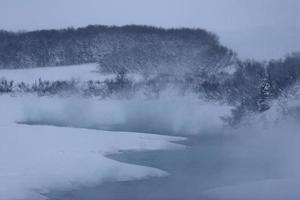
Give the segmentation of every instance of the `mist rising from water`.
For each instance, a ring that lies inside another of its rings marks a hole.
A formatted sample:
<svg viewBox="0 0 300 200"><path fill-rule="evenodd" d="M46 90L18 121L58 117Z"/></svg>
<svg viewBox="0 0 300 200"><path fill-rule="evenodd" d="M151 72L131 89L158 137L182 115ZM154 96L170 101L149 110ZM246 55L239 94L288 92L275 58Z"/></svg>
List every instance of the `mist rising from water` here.
<svg viewBox="0 0 300 200"><path fill-rule="evenodd" d="M84 98L39 98L31 97L23 101L23 115L19 120L19 122L30 124L37 124L48 125L65 126L83 128L129 131L158 133L159 134L176 134L180 135L208 133L217 132L221 130L223 126L222 116L230 115L230 111L231 107L211 102L206 102L192 95L182 96L168 94L164 95L157 99L146 99L142 98L126 99L112 99L100 100L93 98L86 99Z"/></svg>

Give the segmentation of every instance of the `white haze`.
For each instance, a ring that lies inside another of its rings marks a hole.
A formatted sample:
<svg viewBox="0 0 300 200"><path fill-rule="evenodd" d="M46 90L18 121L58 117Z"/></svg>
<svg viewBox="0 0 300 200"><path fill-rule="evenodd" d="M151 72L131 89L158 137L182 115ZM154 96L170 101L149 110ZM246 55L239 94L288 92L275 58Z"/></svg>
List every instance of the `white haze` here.
<svg viewBox="0 0 300 200"><path fill-rule="evenodd" d="M256 127L257 123L246 127L240 127L231 133L239 138L231 145L229 153L231 158L227 161L232 165L233 174L229 172L232 176L227 179L243 179L248 181L234 183L207 190L203 195L211 199L224 200L266 200L264 199L280 200L284 199L295 200L299 199L300 193L298 187L300 183L300 136L299 131L300 127L298 121L291 118L289 118L282 121L278 121L267 126L265 124L263 129ZM229 174L225 169L224 174ZM247 173L239 173L244 170Z"/></svg>
<svg viewBox="0 0 300 200"><path fill-rule="evenodd" d="M299 199L300 195L298 187L300 183L300 132L299 134L300 126L299 124L300 114L299 88L296 84L285 96L273 101L272 108L264 113L256 114L251 114L243 120L245 121L235 129L230 131L230 134L236 138L231 147L228 146L231 159L227 161L232 164L234 173L232 178L238 180L240 176L249 181L234 183L236 184L226 185L212 189L206 192L204 196L209 196L209 198L221 200L263 200L267 199L278 200L284 199L295 200ZM245 168L251 168L242 175L238 172L245 170ZM227 174L229 172L223 171Z"/></svg>
<svg viewBox="0 0 300 200"><path fill-rule="evenodd" d="M96 129L121 130L158 133L161 134L177 134L181 135L190 134L205 134L219 132L223 127L222 117L230 115L231 107L212 102L208 102L201 100L193 95L180 96L173 93L167 92L158 99L147 99L138 97L131 99L124 100L116 99L112 99L100 100L96 98L53 98L39 98L31 97L23 99L23 115L18 121L22 123L50 125L76 127ZM31 102L35 102L33 105Z"/></svg>

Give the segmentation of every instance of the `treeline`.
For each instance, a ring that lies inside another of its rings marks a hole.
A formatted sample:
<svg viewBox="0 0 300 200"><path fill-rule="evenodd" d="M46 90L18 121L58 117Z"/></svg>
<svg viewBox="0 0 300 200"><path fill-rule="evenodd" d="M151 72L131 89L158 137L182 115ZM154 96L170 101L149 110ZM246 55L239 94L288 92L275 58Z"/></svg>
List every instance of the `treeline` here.
<svg viewBox="0 0 300 200"><path fill-rule="evenodd" d="M66 93L67 95L68 91L70 95L70 92L74 94L77 91L76 86L77 85L76 81L72 80L73 81L54 81L52 82L48 81L44 81L40 79L36 82L32 84L28 84L23 82L18 83L11 80L10 81L3 78L0 81L0 94L10 94L35 93L39 95L54 95Z"/></svg>
<svg viewBox="0 0 300 200"><path fill-rule="evenodd" d="M294 53L285 57L285 58L264 63L252 61L239 62L237 70L232 76L231 78L227 79L223 82L212 81L208 83L215 85L210 92L218 93L220 97L225 98L228 103L235 106L232 117L230 120L231 123L238 123L248 112L263 112L269 109L272 105L272 101L280 97L284 96L287 91L297 83L300 81L300 53Z"/></svg>
<svg viewBox="0 0 300 200"><path fill-rule="evenodd" d="M115 78L104 80L106 81L91 81L81 82L73 80L67 81L54 81L52 82L40 80L31 85L23 83L17 83L10 81L4 79L0 80L0 93L35 92L41 95L55 95L61 93L75 94L77 93L90 96L100 96L103 98L121 94L129 98L134 97L135 94L142 93L149 97L158 97L162 91L172 88L177 90L182 93L191 92L197 94L203 98L221 101L237 106L249 111L256 111L261 112L267 110L272 99L278 98L283 92L297 82L300 78L300 54L294 54L290 55L283 59L274 60L267 63L263 63L252 61L239 62L235 72L230 75L225 75L215 74L207 76L185 75L187 76L175 76L167 74L160 74L150 77L146 77L139 81L132 80L125 72L116 73Z"/></svg>
<svg viewBox="0 0 300 200"><path fill-rule="evenodd" d="M138 26L132 25L123 27L107 26L91 26L76 29L72 28L57 30L45 30L29 32L12 32L0 31L0 68L26 68L78 64L96 62L100 64L101 71L106 72L134 71L143 72L155 72L159 71L168 72L180 72L188 70L189 73L199 73L199 71L207 70L214 72L223 66L231 62L234 56L233 52L220 44L216 35L201 29L165 29L147 26Z"/></svg>
<svg viewBox="0 0 300 200"><path fill-rule="evenodd" d="M181 94L189 92L195 92L199 85L201 85L200 79L197 85L195 81L191 82L189 78L184 79L166 75L158 75L154 77L148 78L138 81L131 78L124 73L119 73L113 78L102 81L96 80L91 80L82 82L75 80L48 81L40 79L32 84L27 84L23 82L19 83L2 78L0 81L0 94L11 94L15 95L26 94L35 94L39 96L70 96L77 95L87 97L98 97L102 99L107 98L127 98L129 99L134 98L138 95L147 98L155 99L159 97L162 92L169 89L175 89Z"/></svg>

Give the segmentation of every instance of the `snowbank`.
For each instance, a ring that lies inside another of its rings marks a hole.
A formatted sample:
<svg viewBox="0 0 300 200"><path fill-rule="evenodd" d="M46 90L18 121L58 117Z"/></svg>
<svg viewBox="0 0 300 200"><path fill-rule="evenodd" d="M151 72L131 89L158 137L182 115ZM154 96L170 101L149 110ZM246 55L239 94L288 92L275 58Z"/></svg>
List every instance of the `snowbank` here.
<svg viewBox="0 0 300 200"><path fill-rule="evenodd" d="M164 176L168 173L157 169L118 162L105 157L105 155L112 153L117 153L123 150L137 150L135 151L166 149L173 149L182 148L183 146L171 142L183 140L183 138L137 133L119 132L113 132L72 128L45 126L40 126L18 125L14 123L23 113L22 109L23 97L14 98L7 96L0 96L0 171L0 200L29 199L31 200L44 198L42 194L50 190L64 190L84 185L89 185L98 184L104 181L116 180L120 181L144 178L150 176ZM26 102L36 106L37 99L32 98ZM39 112L38 107L34 108L35 112ZM47 98L41 99L40 103ZM55 101L51 102L55 105Z"/></svg>

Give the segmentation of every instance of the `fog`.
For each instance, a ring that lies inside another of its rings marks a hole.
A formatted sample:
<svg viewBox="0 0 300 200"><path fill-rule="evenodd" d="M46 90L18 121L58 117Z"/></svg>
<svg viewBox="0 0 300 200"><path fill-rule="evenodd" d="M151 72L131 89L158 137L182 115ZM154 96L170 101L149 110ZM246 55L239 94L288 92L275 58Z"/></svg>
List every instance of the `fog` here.
<svg viewBox="0 0 300 200"><path fill-rule="evenodd" d="M250 199L260 200L267 199L273 199L277 200L285 198L290 199L298 199L300 194L295 185L299 185L300 175L299 146L300 142L299 129L300 128L296 120L290 118L279 122L271 124L263 129L258 129L254 124L250 127L240 127L231 133L239 135L237 140L226 148L230 150L226 152L231 156L228 160L230 170L224 170L223 173L227 175L228 180L233 179L235 183L225 184L206 191L205 194L212 199L229 199L227 200ZM225 164L224 169L227 169Z"/></svg>
<svg viewBox="0 0 300 200"><path fill-rule="evenodd" d="M77 98L73 97L65 98L38 98L32 97L23 99L23 115L19 120L20 123L36 124L64 126L94 129L146 132L162 134L176 134L180 135L213 133L221 130L223 126L223 120L219 117L230 115L231 107L213 102L207 102L199 99L194 95L180 96L176 94L171 94L169 93L162 96L158 99L132 98L134 99L111 99L99 100L95 98Z"/></svg>

